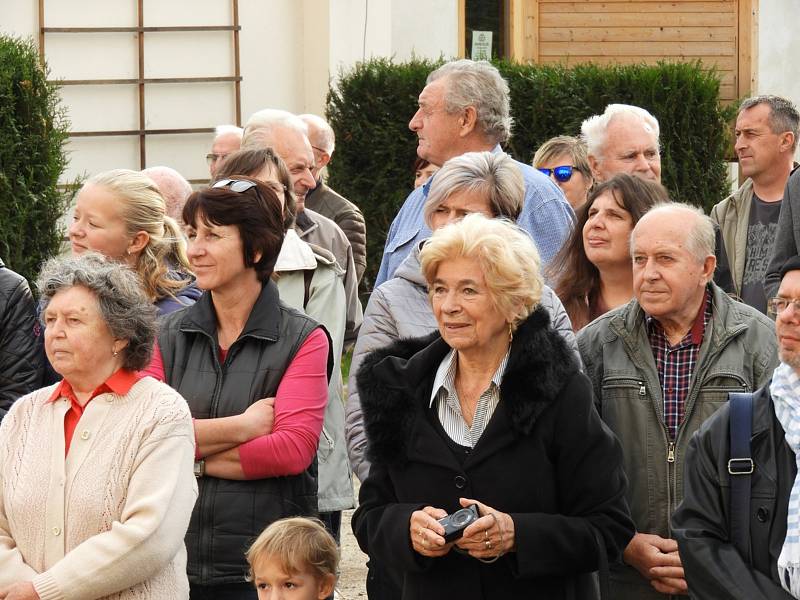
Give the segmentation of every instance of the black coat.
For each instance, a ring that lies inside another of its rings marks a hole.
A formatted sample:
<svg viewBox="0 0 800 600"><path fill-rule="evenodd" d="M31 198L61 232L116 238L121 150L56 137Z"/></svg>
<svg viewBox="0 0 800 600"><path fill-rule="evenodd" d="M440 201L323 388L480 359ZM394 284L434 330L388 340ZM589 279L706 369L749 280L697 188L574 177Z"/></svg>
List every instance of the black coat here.
<svg viewBox="0 0 800 600"><path fill-rule="evenodd" d="M777 562L786 534L789 495L797 472L794 453L785 441L783 428L776 418L768 384L756 392L754 397L751 450L755 468L751 480L750 519L750 561L746 560L730 542L730 477L727 470L730 451L729 421L730 413L727 403L708 419L692 438L687 451L684 484L684 499L672 517L673 533L678 542L687 582L692 597L717 600L746 598L750 600L791 600L792 596L782 589L777 571Z"/></svg>
<svg viewBox="0 0 800 600"><path fill-rule="evenodd" d="M403 599L460 598L535 599L582 598L589 572L597 570L599 555L593 526L602 536L610 559L615 561L635 532L624 499L626 485L619 443L595 412L589 381L579 370L560 336L550 328L548 314L539 308L515 333L501 388L501 400L480 440L462 466L427 416L435 370L450 349L437 333L421 340L402 341L368 356L358 374L371 469L360 491L360 505L353 518L353 529L362 549L377 560L405 574ZM513 517L517 550L488 565L454 551L441 558L426 558L413 551L409 538L410 514L428 504L452 512L460 508L459 497L474 498Z"/></svg>
<svg viewBox="0 0 800 600"><path fill-rule="evenodd" d="M18 398L41 387L44 371L43 337L40 324L37 318L37 309L27 281L20 275L6 267L0 259L0 420Z"/></svg>

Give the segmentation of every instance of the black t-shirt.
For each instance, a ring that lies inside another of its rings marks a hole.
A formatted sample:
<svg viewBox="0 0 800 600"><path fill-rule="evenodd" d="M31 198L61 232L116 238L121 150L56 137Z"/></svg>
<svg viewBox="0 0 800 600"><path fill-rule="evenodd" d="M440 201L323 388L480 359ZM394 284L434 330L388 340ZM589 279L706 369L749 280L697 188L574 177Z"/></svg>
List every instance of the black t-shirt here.
<svg viewBox="0 0 800 600"><path fill-rule="evenodd" d="M767 301L764 289L764 278L771 258L774 241L776 234L781 202L766 202L754 195L752 201L747 233L746 258L741 291L742 301L766 314L767 310Z"/></svg>

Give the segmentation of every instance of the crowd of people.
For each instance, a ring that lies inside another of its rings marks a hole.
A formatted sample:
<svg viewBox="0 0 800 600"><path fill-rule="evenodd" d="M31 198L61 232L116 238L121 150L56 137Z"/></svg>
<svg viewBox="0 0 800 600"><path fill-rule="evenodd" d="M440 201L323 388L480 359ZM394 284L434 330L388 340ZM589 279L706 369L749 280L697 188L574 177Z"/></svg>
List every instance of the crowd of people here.
<svg viewBox="0 0 800 600"><path fill-rule="evenodd" d="M529 165L502 151L512 131L508 85L495 67L485 61L455 60L431 72L408 125L418 138L418 161L409 167L409 194L389 228L374 288L364 309L357 293L367 265L365 220L357 204L328 187L323 174L337 147L333 129L321 116L266 109L254 113L243 127L218 126L208 156L210 183L195 190L175 169L115 170L91 176L77 195L66 254L43 265L35 299L27 282L0 262L0 600L100 599L332 599L336 596L342 511L356 507L351 529L369 560L365 586L370 600L449 598L655 600L687 595L697 598L800 599L800 210L800 170L794 162L800 115L789 100L757 95L740 105L733 134L743 182L707 215L661 186L660 121L642 107L614 103L582 123L580 137L558 136L540 145ZM352 351L348 385L342 381L342 360ZM356 503L353 474L362 482Z"/></svg>

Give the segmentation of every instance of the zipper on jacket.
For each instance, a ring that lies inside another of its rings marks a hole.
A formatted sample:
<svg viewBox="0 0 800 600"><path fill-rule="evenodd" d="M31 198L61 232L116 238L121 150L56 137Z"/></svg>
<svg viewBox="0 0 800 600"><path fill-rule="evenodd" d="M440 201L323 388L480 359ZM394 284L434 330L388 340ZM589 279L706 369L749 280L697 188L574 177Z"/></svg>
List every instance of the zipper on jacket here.
<svg viewBox="0 0 800 600"><path fill-rule="evenodd" d="M646 394L646 388L644 382L640 381L639 384L639 396L645 396Z"/></svg>
<svg viewBox="0 0 800 600"><path fill-rule="evenodd" d="M667 461L669 463L674 463L675 461L675 445L676 445L674 441L670 441L668 444Z"/></svg>

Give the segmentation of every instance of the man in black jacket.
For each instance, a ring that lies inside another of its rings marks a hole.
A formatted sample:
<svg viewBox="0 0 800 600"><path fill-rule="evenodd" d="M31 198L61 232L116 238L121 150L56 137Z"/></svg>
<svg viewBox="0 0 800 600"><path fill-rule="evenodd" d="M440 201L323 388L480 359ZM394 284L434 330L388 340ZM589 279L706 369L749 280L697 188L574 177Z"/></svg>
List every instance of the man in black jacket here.
<svg viewBox="0 0 800 600"><path fill-rule="evenodd" d="M43 366L42 348L39 339L41 329L37 319L36 306L27 281L17 273L6 267L0 259L0 420L4 417L11 406L18 398L42 386Z"/></svg>
<svg viewBox="0 0 800 600"><path fill-rule="evenodd" d="M745 556L738 550L731 533L731 477L727 469L730 456L729 406L725 405L703 424L690 442L685 462L684 499L672 517L673 533L677 541L691 595L697 598L789 599L800 597L800 579L796 570L798 519L790 516L798 508L789 506L793 486L800 490L800 481L796 481L800 433L800 388L800 258L796 256L786 261L781 271L781 281L777 296L768 302L775 317L781 363L775 371L771 382L755 392L753 403L751 451L754 468L752 475L749 513L749 556Z"/></svg>

